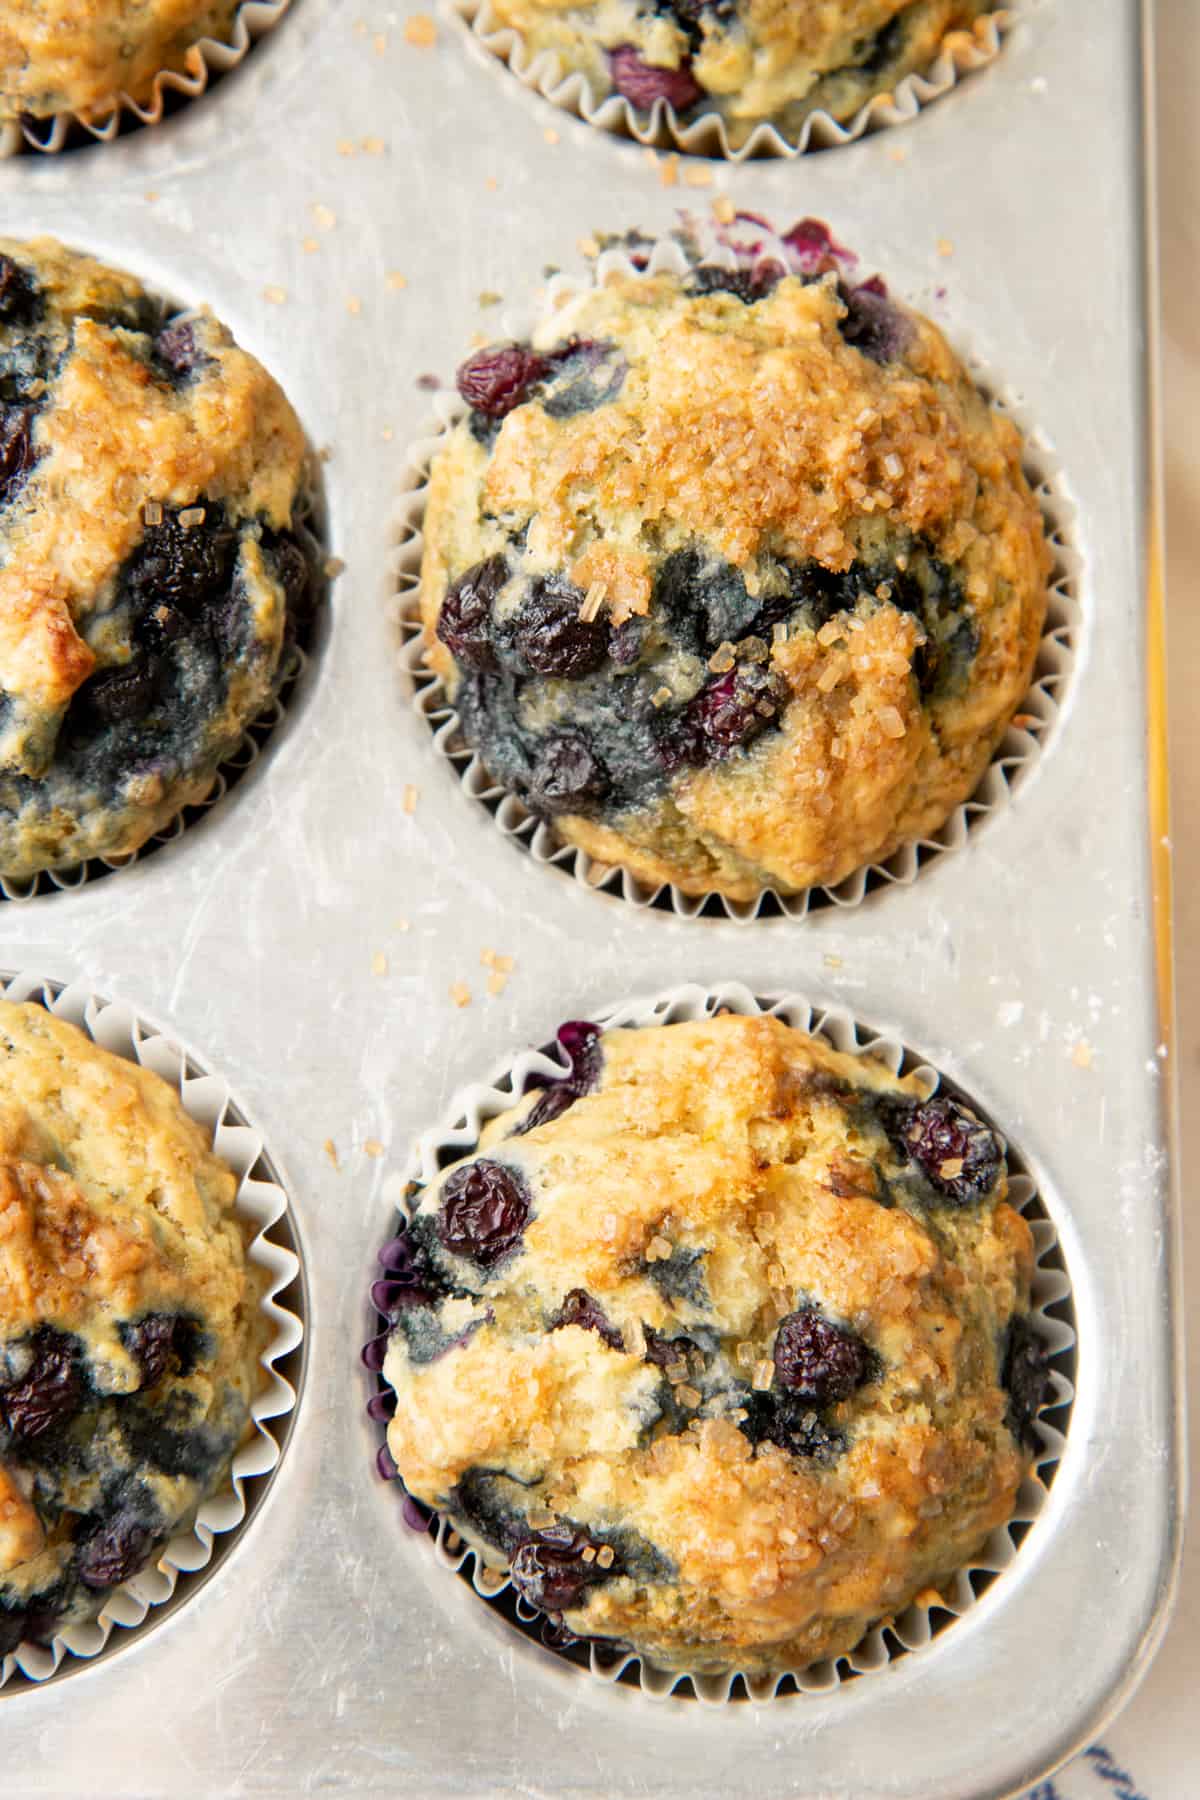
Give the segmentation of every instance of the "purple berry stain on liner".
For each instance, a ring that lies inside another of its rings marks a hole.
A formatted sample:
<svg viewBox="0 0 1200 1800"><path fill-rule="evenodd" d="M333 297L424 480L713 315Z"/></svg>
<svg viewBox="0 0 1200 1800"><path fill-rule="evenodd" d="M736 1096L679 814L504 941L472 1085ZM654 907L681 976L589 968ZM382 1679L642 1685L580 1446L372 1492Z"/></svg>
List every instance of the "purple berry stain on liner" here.
<svg viewBox="0 0 1200 1800"><path fill-rule="evenodd" d="M786 232L779 234L782 242L798 260L805 272L816 273L840 266L847 269L855 267L858 261L856 254L836 241L828 225L822 220L810 216L798 221Z"/></svg>
<svg viewBox="0 0 1200 1800"><path fill-rule="evenodd" d="M526 1090L540 1086L544 1091L511 1135L522 1135L560 1116L579 1098L593 1090L599 1081L603 1057L600 1028L589 1021L567 1021L557 1031L557 1041L567 1058L567 1073L558 1077L533 1074L526 1079Z"/></svg>

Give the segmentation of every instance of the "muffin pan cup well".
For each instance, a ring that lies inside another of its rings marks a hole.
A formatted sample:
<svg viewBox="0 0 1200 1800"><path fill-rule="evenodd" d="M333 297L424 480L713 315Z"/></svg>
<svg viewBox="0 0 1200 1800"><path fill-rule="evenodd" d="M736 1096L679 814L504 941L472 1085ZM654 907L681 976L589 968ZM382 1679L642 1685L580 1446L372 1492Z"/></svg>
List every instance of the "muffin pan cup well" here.
<svg viewBox="0 0 1200 1800"><path fill-rule="evenodd" d="M126 124L158 125L172 102L193 100L203 95L212 80L240 66L255 43L280 22L293 0L244 0L235 14L226 39L200 37L187 53L185 70L161 70L155 77L149 97L139 101L122 92L111 111L87 118L68 111L38 120L31 116L0 122L0 159L28 151L53 155L79 142L111 143Z"/></svg>
<svg viewBox="0 0 1200 1800"><path fill-rule="evenodd" d="M718 110L704 110L701 102L688 118L681 118L671 104L659 99L647 113L616 93L598 100L586 74L565 71L560 57L552 51L531 52L520 33L501 22L488 0L444 0L445 9L468 37L471 48L509 71L527 91L591 126L647 147L739 162L756 158L794 158L807 152L844 145L884 128L911 123L925 106L953 90L968 74L986 67L1000 52L1004 36L1029 0L1017 0L977 18L972 27L948 33L931 67L904 77L894 90L874 96L842 123L823 110L812 111L796 132L766 120L734 130Z"/></svg>
<svg viewBox="0 0 1200 1800"><path fill-rule="evenodd" d="M1047 1395L1036 1424L1038 1443L1011 1522L991 1533L984 1547L931 1602L914 1601L899 1616L878 1623L848 1655L765 1675L732 1671L720 1675L658 1668L637 1653L556 1633L553 1623L516 1595L504 1573L488 1567L462 1542L449 1520L412 1501L397 1478L383 1436L388 1387L381 1374L371 1374L368 1410L377 1434L376 1473L394 1481L397 1535L407 1537L449 1574L458 1575L526 1640L607 1684L635 1684L650 1698L695 1697L711 1705L748 1697L758 1702L825 1693L859 1677L884 1670L900 1658L942 1643L951 1625L969 1615L1001 1575L1007 1581L1021 1545L1032 1539L1065 1445L1071 1405L1075 1342L1071 1288L1053 1222L1012 1146L1005 1145L1012 1205L1027 1218L1034 1235L1035 1259L1031 1316L1048 1365ZM800 994L761 999L733 981L706 988L691 984L600 1010L595 1022L603 1028L659 1026L726 1013L777 1016L790 1026L822 1037L841 1053L871 1053L897 1074L917 1074L927 1097L944 1086L939 1076L893 1036L866 1028L842 1007L815 1008ZM519 1054L483 1082L459 1088L449 1100L438 1125L420 1135L399 1185L402 1189L391 1237L409 1221L409 1203L450 1164L471 1152L486 1121L514 1106L532 1077L562 1074L563 1063L552 1046ZM387 1327L372 1304L365 1361L370 1370L387 1340ZM978 1112L969 1092L962 1097Z"/></svg>
<svg viewBox="0 0 1200 1800"><path fill-rule="evenodd" d="M884 860L860 866L836 885L783 895L768 887L746 902L715 892L695 896L667 883L654 885L619 863L602 862L563 840L551 821L539 818L489 773L484 762L463 736L460 719L441 677L428 666L418 592L430 464L466 408L451 386L409 452L407 475L395 517L397 613L401 663L411 704L429 729L437 756L450 766L465 795L483 809L501 836L542 866L566 874L583 887L643 908L668 909L681 917L724 917L743 924L781 916L802 920L813 907L851 908L889 884L909 885L936 858L961 850L973 834L1007 807L1012 793L1032 770L1064 702L1084 626L1078 599L1082 569L1073 526L1074 511L1059 464L1021 400L968 346L963 359L978 388L1017 424L1023 437L1025 475L1039 505L1053 557L1043 632L1029 689L976 788L949 816L936 835L904 844ZM789 266L788 250L759 217L720 227L698 223L703 266L737 267L734 242L758 260ZM638 249L650 272L684 273L690 265L677 241L661 238ZM610 272L637 273L626 252L607 248L596 258L590 279L599 287ZM528 340L539 315L514 312L497 322L496 339ZM548 312L591 284L555 274L544 291Z"/></svg>
<svg viewBox="0 0 1200 1800"><path fill-rule="evenodd" d="M1161 644L1146 575L1155 514L1147 433L1139 7L1123 0L1092 11L1044 0L1017 21L992 67L916 122L802 161L666 162L517 96L443 26L432 48L404 37L426 0L408 0L390 17L329 5L310 55L258 92L256 58L175 120L67 158L20 157L0 166L0 205L9 234L48 232L212 308L281 381L324 460L332 553L344 558L317 678L242 792L166 852L41 904L0 907L4 962L136 998L223 1072L289 1171L310 1280L305 1395L268 1503L196 1604L75 1676L4 1690L4 1758L27 1795L179 1790L291 1796L302 1779L329 1792L467 1800L544 1788L561 1800L919 1800L1019 1796L1097 1733L1146 1668L1169 1611L1181 1512L1170 1111L1169 923L1162 886ZM912 1046L1004 1127L1052 1217L1071 1279L1079 1342L1070 1432L1039 1518L987 1595L925 1649L820 1693L710 1707L594 1680L519 1635L419 1544L398 1542L397 1493L370 1468L379 1435L363 1412L367 1287L413 1136L439 1118L459 1081L621 996L736 980L760 996L794 989ZM780 219L816 215L1019 391L1068 479L1083 631L1058 717L1003 810L909 884L762 928L598 900L502 846L484 809L465 803L396 674L391 526L406 453L430 404L420 378L449 372L549 264L581 269L580 235L637 227L654 238L712 204ZM323 0L299 0L260 60L276 68Z"/></svg>
<svg viewBox="0 0 1200 1800"><path fill-rule="evenodd" d="M197 1507L191 1528L175 1532L156 1560L108 1594L94 1619L71 1626L46 1645L27 1642L0 1659L0 1700L30 1686L65 1677L132 1641L140 1631L187 1604L220 1563L262 1502L285 1450L302 1376L305 1304L303 1276L287 1202L260 1136L240 1110L222 1076L212 1072L127 1005L102 998L81 980L65 986L28 971L0 976L0 998L38 1004L76 1027L104 1050L151 1070L177 1091L186 1114L211 1134L213 1148L239 1178L235 1215L254 1229L246 1260L267 1276L261 1304L271 1332L261 1357L264 1385L250 1407L251 1431L235 1453L223 1483Z"/></svg>

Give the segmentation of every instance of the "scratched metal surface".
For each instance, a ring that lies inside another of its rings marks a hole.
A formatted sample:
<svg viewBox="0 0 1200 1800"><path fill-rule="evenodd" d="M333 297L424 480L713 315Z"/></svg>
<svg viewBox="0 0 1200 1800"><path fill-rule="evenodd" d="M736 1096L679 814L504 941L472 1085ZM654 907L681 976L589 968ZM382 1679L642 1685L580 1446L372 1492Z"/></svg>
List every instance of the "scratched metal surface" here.
<svg viewBox="0 0 1200 1800"><path fill-rule="evenodd" d="M51 1795L323 1793L710 1797L767 1792L833 1800L1007 1796L1071 1751L1130 1688L1157 1642L1176 1555L1180 1505L1172 1310L1173 1228L1148 849L1145 586L1148 526L1138 11L1134 0L1081 11L1057 0L1032 7L995 66L899 132L795 163L720 169L714 189L664 188L641 154L537 104L444 27L436 51L406 47L400 6L356 11L328 0L299 0L292 17L219 90L168 127L96 151L0 167L0 219L6 232L54 231L189 301L208 300L284 382L327 465L332 548L346 560L316 677L269 753L229 800L171 847L85 890L0 907L2 965L89 980L166 1021L225 1075L259 1125L292 1193L312 1293L308 1379L284 1466L252 1525L193 1600L116 1655L42 1690L0 1696L5 1792ZM1018 1145L1055 1217L1073 1275L1080 1337L1078 1400L1050 1505L1012 1568L935 1649L829 1695L719 1709L606 1691L518 1642L401 1534L393 1494L372 1478L362 1375L363 1289L388 1213L387 1179L454 1089L518 1046L627 993L726 978L842 1004L903 1039L978 1097ZM794 923L685 921L594 896L508 847L458 789L394 678L388 546L403 449L427 414L417 375L454 367L490 289L520 301L548 262L577 267L576 239L594 228L668 228L680 203L707 204L716 190L781 220L815 212L1014 384L1056 451L1077 505L1085 625L1063 715L1012 805L907 887ZM489 946L517 959L504 995L489 999L479 956ZM339 156L338 140L384 139L385 155ZM313 201L337 212L332 230L314 224ZM474 997L458 1010L447 990L461 979ZM414 815L401 809L405 782L421 790Z"/></svg>

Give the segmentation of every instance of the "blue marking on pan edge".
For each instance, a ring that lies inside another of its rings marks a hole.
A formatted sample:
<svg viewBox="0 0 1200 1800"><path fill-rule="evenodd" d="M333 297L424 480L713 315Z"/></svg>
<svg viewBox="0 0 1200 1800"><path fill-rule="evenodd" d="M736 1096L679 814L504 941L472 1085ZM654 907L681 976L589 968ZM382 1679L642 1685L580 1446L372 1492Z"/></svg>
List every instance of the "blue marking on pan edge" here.
<svg viewBox="0 0 1200 1800"><path fill-rule="evenodd" d="M1074 1778L1086 1770L1103 1787L1113 1800L1150 1800L1150 1796L1138 1786L1133 1776L1117 1762L1109 1750L1098 1744L1089 1748L1076 1763L1072 1764L1059 1779L1069 1784L1064 1788L1054 1779L1045 1779L1024 1795L1022 1800L1071 1800L1077 1790ZM1089 1782L1088 1793L1095 1791Z"/></svg>

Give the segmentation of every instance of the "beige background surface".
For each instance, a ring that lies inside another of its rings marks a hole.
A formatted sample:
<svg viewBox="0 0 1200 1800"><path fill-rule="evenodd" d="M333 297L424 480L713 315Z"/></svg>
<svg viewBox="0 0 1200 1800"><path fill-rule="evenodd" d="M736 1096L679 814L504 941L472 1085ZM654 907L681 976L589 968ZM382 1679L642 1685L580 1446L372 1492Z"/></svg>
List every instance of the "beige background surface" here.
<svg viewBox="0 0 1200 1800"><path fill-rule="evenodd" d="M1200 1158L1200 120L1195 99L1200 91L1200 0L1155 0L1163 405L1167 556L1169 685L1174 863L1183 1213L1185 1224L1185 1307L1189 1333L1189 1378L1192 1396L1200 1395L1200 1234L1191 1215L1190 1173ZM1166 1642L1143 1688L1111 1735L1152 1800L1196 1800L1200 1793L1200 1718L1195 1683L1200 1668L1200 1533L1192 1532L1187 1543L1178 1608ZM1190 1435L1193 1489L1200 1490L1200 1406L1194 1404ZM1091 379L1103 381L1103 369L1095 368Z"/></svg>

